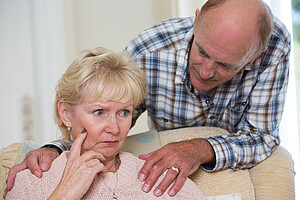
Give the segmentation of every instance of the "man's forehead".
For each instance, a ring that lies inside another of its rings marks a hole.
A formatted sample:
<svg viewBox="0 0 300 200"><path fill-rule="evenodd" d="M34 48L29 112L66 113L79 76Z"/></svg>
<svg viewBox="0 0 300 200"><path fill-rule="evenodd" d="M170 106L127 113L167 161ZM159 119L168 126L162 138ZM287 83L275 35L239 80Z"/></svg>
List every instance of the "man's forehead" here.
<svg viewBox="0 0 300 200"><path fill-rule="evenodd" d="M214 58L208 53L207 52L204 48L199 42L195 40L195 43L197 47L198 53L199 53L206 56L207 58L212 59L221 64L223 64L228 67L234 69L238 68L239 66L240 65L236 64L225 62L221 60L215 60L215 58Z"/></svg>

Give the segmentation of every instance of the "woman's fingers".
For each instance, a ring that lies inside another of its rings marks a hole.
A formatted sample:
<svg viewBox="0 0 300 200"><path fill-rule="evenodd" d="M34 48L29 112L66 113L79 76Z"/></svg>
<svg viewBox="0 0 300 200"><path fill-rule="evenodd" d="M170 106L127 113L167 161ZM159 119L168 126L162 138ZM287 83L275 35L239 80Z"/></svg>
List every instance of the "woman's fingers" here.
<svg viewBox="0 0 300 200"><path fill-rule="evenodd" d="M76 139L73 143L70 151L71 153L71 155L80 156L81 154L81 150L83 142L85 139L87 135L87 132L86 132L79 134Z"/></svg>
<svg viewBox="0 0 300 200"><path fill-rule="evenodd" d="M85 162L89 160L96 159L98 159L102 164L105 160L106 162L106 158L101 154L91 150L88 151L81 155L82 158Z"/></svg>

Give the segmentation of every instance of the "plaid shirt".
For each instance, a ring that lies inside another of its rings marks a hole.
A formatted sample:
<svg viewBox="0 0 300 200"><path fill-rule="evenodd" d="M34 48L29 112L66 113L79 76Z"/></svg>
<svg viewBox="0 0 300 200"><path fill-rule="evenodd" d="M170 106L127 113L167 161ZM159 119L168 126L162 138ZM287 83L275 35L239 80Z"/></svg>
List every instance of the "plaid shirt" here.
<svg viewBox="0 0 300 200"><path fill-rule="evenodd" d="M144 104L138 107L134 121L146 108L155 128L160 131L185 127L205 126L220 127L229 131L230 135L207 138L213 147L216 155L216 167L209 170L218 170L228 168L250 168L268 157L280 142L278 130L283 111L288 80L289 68L290 36L286 28L279 20L275 18L275 28L269 41L267 50L250 65L246 66L229 81L215 89L211 94L200 93L192 87L189 77L188 62L188 57L193 37L193 26L194 18L177 18L163 21L144 31L131 41L124 51L132 52L132 57L136 62L138 66L145 70L149 84L149 94Z"/></svg>
<svg viewBox="0 0 300 200"><path fill-rule="evenodd" d="M246 66L228 82L218 87L210 94L201 93L194 89L189 78L188 61L189 50L193 39L193 26L194 18L177 18L163 21L144 31L131 41L125 50L131 52L133 58L139 67L145 70L149 84L149 94L144 104L140 105L135 111L133 120L134 124L141 113L147 110L154 127L159 131L187 127L205 126L220 127L228 130L231 134L207 138L213 147L216 155L216 164L214 168L209 170L217 170L229 168L235 169L240 168L250 168L268 157L280 142L278 130L283 111L288 80L289 68L290 36L284 25L275 18L275 26L266 51L250 65ZM63 147L61 141L55 144L63 150L69 145Z"/></svg>

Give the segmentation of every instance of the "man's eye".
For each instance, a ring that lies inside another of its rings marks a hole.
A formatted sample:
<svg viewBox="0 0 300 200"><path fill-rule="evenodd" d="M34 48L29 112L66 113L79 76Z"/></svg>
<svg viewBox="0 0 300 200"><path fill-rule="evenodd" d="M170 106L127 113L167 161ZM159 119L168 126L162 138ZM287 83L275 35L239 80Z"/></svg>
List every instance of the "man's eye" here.
<svg viewBox="0 0 300 200"><path fill-rule="evenodd" d="M226 71L232 71L233 70L232 67L229 66L225 64L221 63L220 62L220 66Z"/></svg>
<svg viewBox="0 0 300 200"><path fill-rule="evenodd" d="M93 113L97 115L102 115L103 113L103 111L104 110L100 109L93 112Z"/></svg>
<svg viewBox="0 0 300 200"><path fill-rule="evenodd" d="M205 58L209 58L202 52L198 52L200 54L198 55Z"/></svg>

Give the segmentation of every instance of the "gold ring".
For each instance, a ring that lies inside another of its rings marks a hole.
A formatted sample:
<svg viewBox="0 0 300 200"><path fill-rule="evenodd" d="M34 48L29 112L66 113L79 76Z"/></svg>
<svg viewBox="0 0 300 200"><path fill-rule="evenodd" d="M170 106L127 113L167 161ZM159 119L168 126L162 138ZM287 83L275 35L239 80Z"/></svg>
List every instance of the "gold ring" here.
<svg viewBox="0 0 300 200"><path fill-rule="evenodd" d="M178 176L179 172L179 169L173 166L168 169L170 169L174 170L177 174Z"/></svg>

